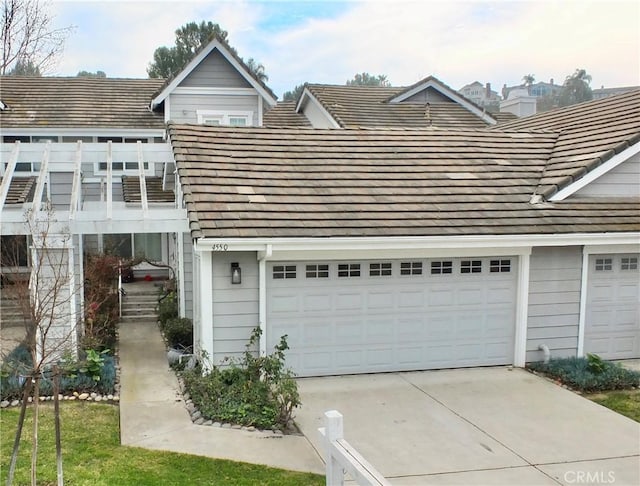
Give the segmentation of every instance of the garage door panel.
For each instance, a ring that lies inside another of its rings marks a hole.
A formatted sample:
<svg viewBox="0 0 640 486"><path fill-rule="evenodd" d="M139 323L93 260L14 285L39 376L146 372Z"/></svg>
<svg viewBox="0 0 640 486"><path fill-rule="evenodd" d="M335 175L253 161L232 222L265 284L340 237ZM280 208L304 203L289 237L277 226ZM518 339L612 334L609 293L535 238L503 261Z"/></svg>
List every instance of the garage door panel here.
<svg viewBox="0 0 640 486"><path fill-rule="evenodd" d="M339 292L336 296L335 303L336 301L335 308L338 311L345 311L362 310L362 296L360 292L352 292Z"/></svg>
<svg viewBox="0 0 640 486"><path fill-rule="evenodd" d="M395 301L393 292L389 291L371 291L367 293L367 309L386 309L393 308L395 304L394 299Z"/></svg>
<svg viewBox="0 0 640 486"><path fill-rule="evenodd" d="M437 287L428 289L427 293L428 297L427 299L428 307L432 309L444 308L455 304L457 300L456 297L456 290L454 286L450 285L446 286L442 285ZM422 292L420 298L421 305L424 306L424 300Z"/></svg>
<svg viewBox="0 0 640 486"><path fill-rule="evenodd" d="M392 275L369 276L369 262L360 262L361 277L337 277L337 263L329 263L329 278L305 279L304 264L298 263L297 279L267 281L268 344L276 341L280 334L289 333L292 359L286 361L302 376L383 371L393 371L512 363L513 354L516 272L490 274L487 258L483 263L483 274L461 274L459 260L447 259L453 261L453 272L445 274L431 274L431 266L428 261L422 261L422 273L400 275L400 261L392 261ZM518 268L512 258L512 268Z"/></svg>
<svg viewBox="0 0 640 486"><path fill-rule="evenodd" d="M311 319L304 322L304 326L301 326L303 331L302 334L304 337L303 342L313 341L319 345L332 345L335 340L335 333L332 326L328 325L324 320Z"/></svg>
<svg viewBox="0 0 640 486"><path fill-rule="evenodd" d="M462 288L458 290L456 298L456 304L463 306L478 306L483 302L485 298L485 294L483 289L476 286L472 287Z"/></svg>
<svg viewBox="0 0 640 486"><path fill-rule="evenodd" d="M307 294L303 296L303 307L305 310L305 312L318 312L316 311L326 312L326 310L332 308L332 299L330 294L325 293L323 294L318 293L316 294Z"/></svg>
<svg viewBox="0 0 640 486"><path fill-rule="evenodd" d="M284 293L280 293L272 296L270 300L271 306L271 312L276 313L295 313L299 312L299 295L292 293L282 294Z"/></svg>
<svg viewBox="0 0 640 486"><path fill-rule="evenodd" d="M618 300L628 300L632 302L637 301L638 297L639 290L639 286L637 282L633 282L629 283L621 283L618 287Z"/></svg>
<svg viewBox="0 0 640 486"><path fill-rule="evenodd" d="M424 305L424 294L423 290L415 290L411 291L407 290L400 290L398 297L398 308L401 310L409 308L422 308Z"/></svg>

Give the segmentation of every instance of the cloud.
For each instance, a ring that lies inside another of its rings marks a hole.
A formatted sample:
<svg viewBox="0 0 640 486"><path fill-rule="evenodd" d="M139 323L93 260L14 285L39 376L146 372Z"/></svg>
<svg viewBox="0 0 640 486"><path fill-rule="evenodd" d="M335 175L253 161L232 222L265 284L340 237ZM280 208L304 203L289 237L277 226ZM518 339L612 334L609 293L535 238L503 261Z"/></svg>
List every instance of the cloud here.
<svg viewBox="0 0 640 486"><path fill-rule="evenodd" d="M553 78L560 83L577 68L585 68L593 77L593 86L640 85L640 4L636 2L573 1L515 2L440 2L415 0L342 2L272 2L243 0L239 1L189 2L154 1L120 2L59 2L54 4L60 25L77 24L79 30L69 41L59 72L74 75L77 71L102 69L109 75L144 77L155 48L164 45L173 45L175 29L190 21L210 20L218 23L229 32L230 42L245 59L253 57L265 65L271 87L279 94L305 81L342 84L356 73L386 74L395 85L408 85L432 73L456 89L472 81L491 82L497 89L503 84L518 84L524 74L533 73L539 81Z"/></svg>

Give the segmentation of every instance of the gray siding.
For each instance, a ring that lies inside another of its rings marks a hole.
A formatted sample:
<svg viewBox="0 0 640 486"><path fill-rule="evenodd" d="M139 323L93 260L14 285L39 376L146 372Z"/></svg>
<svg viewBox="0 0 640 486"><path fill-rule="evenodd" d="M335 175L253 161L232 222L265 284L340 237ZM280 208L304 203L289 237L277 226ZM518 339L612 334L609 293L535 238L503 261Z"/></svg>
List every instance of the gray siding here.
<svg viewBox="0 0 640 486"><path fill-rule="evenodd" d="M250 84L231 64L216 48L178 85L181 87L220 87L243 88L251 88Z"/></svg>
<svg viewBox="0 0 640 486"><path fill-rule="evenodd" d="M441 102L453 102L451 99L443 95L439 92L432 88L428 88L419 92L407 99L402 102L405 103L418 103Z"/></svg>
<svg viewBox="0 0 640 486"><path fill-rule="evenodd" d="M259 325L259 271L256 252L234 252L232 253L213 253L213 363L217 364L226 357L239 357L244 351L253 329ZM230 280L231 275L230 266L231 262L238 262L242 272L242 283L238 285L231 285Z"/></svg>
<svg viewBox="0 0 640 486"><path fill-rule="evenodd" d="M184 273L185 306L185 316L191 319L193 319L193 260L193 249L192 242L189 232L178 236L183 238L183 253L182 258Z"/></svg>
<svg viewBox="0 0 640 486"><path fill-rule="evenodd" d="M582 259L580 247L561 247L557 248L534 248L530 262L530 270L528 320L526 361L537 361L542 359L542 352L537 349L540 344L546 344L551 351L551 357L575 356L577 352L581 281L581 269Z"/></svg>
<svg viewBox="0 0 640 486"><path fill-rule="evenodd" d="M55 210L69 210L73 180L73 172L50 172L50 186L51 202Z"/></svg>
<svg viewBox="0 0 640 486"><path fill-rule="evenodd" d="M604 197L609 196L622 196L627 197L629 196L640 197L640 154L637 154L592 182L583 188L576 192L576 196Z"/></svg>
<svg viewBox="0 0 640 486"><path fill-rule="evenodd" d="M198 123L197 110L212 110L228 112L239 111L252 111L254 115L252 124L258 126L258 97L256 92L256 95L197 95L175 94L170 95L170 120L177 123Z"/></svg>

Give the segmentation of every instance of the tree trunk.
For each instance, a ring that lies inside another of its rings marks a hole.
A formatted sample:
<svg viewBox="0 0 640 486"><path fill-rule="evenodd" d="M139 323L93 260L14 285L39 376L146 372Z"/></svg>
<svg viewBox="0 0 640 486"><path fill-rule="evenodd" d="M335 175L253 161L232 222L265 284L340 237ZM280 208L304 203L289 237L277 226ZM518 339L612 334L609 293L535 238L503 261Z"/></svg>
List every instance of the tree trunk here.
<svg viewBox="0 0 640 486"><path fill-rule="evenodd" d="M14 442L12 455L7 478L7 486L11 486L14 477L22 431L23 427L26 410L33 383L31 377L28 377L25 382L20 413L16 432Z"/></svg>
<svg viewBox="0 0 640 486"><path fill-rule="evenodd" d="M32 444L31 467L31 486L37 486L37 482L36 478L37 474L37 464L38 442L38 431L39 397L39 382L40 378L39 373L35 373L34 376L35 385L34 383L33 406L33 431L32 438L33 442Z"/></svg>
<svg viewBox="0 0 640 486"><path fill-rule="evenodd" d="M61 445L61 434L59 402L60 369L55 365L53 369L54 377L53 375L54 403L55 429L56 452L57 470L57 482L58 486L63 486L64 482L63 477L63 467Z"/></svg>

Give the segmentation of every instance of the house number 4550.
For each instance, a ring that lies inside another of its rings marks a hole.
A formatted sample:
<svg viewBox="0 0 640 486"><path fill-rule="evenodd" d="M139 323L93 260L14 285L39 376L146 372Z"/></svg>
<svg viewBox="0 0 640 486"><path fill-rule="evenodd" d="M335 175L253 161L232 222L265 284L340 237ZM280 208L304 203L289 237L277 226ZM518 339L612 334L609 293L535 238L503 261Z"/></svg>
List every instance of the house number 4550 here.
<svg viewBox="0 0 640 486"><path fill-rule="evenodd" d="M212 251L216 252L217 251L228 251L228 245L226 244L213 244L212 249Z"/></svg>

